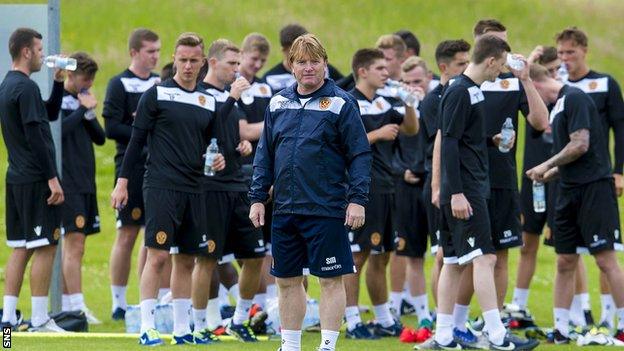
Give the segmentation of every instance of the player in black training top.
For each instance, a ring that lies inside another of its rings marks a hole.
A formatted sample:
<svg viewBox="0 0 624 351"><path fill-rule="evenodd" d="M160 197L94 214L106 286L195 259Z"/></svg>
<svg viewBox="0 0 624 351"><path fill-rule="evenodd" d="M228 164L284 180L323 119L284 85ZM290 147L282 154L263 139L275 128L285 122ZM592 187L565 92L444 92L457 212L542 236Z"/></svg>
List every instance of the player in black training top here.
<svg viewBox="0 0 624 351"><path fill-rule="evenodd" d="M366 222L361 229L349 233L356 272L345 277L345 286L347 294L347 306L345 315L347 320L347 337L369 339L381 336L399 336L402 329L401 323L394 320L387 303L386 268L390 254L394 249L395 244L394 213L394 179L392 165L394 142L400 132L411 136L418 132L418 121L414 107L407 106L395 107L384 97L377 95L377 90L383 88L388 77L387 63L382 51L378 49L361 49L355 53L352 62L352 67L356 80L356 87L350 92L357 101L362 119L373 154L371 176L370 201L366 208ZM374 306L376 322L372 325L373 336L361 322L358 309L359 277L362 268L368 259L369 263L367 269L367 277L375 277L371 279L367 278L369 295ZM406 90L414 90L406 86Z"/></svg>
<svg viewBox="0 0 624 351"><path fill-rule="evenodd" d="M296 23L295 23L284 26L280 31L280 43L282 48L283 60L279 63L267 71L263 77L263 80L271 87L273 94L275 94L285 88L292 85L296 80L288 64L287 57L293 42L300 36L308 33L307 29ZM344 77L335 67L328 63L325 72L325 77L337 81Z"/></svg>
<svg viewBox="0 0 624 351"><path fill-rule="evenodd" d="M456 347L460 345L453 338L454 319L452 314L457 295L461 273L472 262L474 274L475 290L478 297L488 335L490 349L498 350L531 349L539 344L508 335L501 321L496 299L496 291L494 281L495 250L490 232L490 220L487 206L490 190L488 167L486 124L484 109L484 96L479 87L484 81L494 81L504 68L506 55L511 50L505 41L494 36L484 36L476 42L470 63L463 74L455 78L445 91L440 104L441 134L441 183L439 200L442 207L443 227L449 230L441 230L441 244L443 248L444 262L440 275L438 290L438 311L435 337L427 347Z"/></svg>
<svg viewBox="0 0 624 351"><path fill-rule="evenodd" d="M174 63L176 70L175 77L147 90L141 98L138 106L131 139L122 166L121 173L111 197L111 205L118 209L128 204L128 179L147 142L149 156L146 165L144 188L146 215L145 244L148 248L146 261L140 284L142 321L140 343L144 345L157 345L163 343L154 323L154 312L161 271L171 252L173 261L171 279L174 319L173 344L195 343L204 344L211 341L201 334L191 334L188 311L191 307L191 278L195 259L200 253L210 250L205 219L205 204L202 190L203 168L203 155L210 138L215 136L215 99L196 84L198 74L205 61L203 40L194 33L184 33L179 36L175 46ZM219 154L212 165L217 172L226 166L223 157Z"/></svg>
<svg viewBox="0 0 624 351"><path fill-rule="evenodd" d="M554 224L554 242L557 255L557 271L555 281L555 291L554 310L555 330L554 334L556 343L563 343L569 341L568 328L570 317L569 307L573 299L574 276L580 251L587 250L593 255L599 268L606 276L611 287L617 310L619 321L617 336L621 337L624 333L624 275L618 263L615 250L621 249L620 225L616 195L609 156L607 141L604 137L601 118L591 98L577 88L565 85L548 76L547 69L534 64L531 68L531 77L545 102L554 105L550 115L550 120L553 136L553 148L554 156L537 166L527 171L527 175L535 181L546 182L558 176L560 180L559 193L555 209Z"/></svg>
<svg viewBox="0 0 624 351"><path fill-rule="evenodd" d="M515 148L515 134L509 151L505 153L499 150L495 138L500 137L501 129L507 118L511 119L515 131L518 130L518 115L520 111L535 130L543 131L548 125L548 111L529 78L528 64L525 62L523 71L518 71L508 68L492 82L486 81L480 87L485 97L484 112L486 116L486 131L489 168L490 196L488 203L492 239L497 258L494 273L498 306L502 310L507 290L508 280L508 249L522 246L520 215L520 202L517 178ZM507 42L507 30L499 21L491 19L478 21L473 29L473 33L476 40L485 35L493 35ZM465 278L457 304L463 306L469 305L473 283ZM516 55L517 58L524 60L521 56ZM468 316L464 314L466 321ZM463 324L457 320L457 324Z"/></svg>
<svg viewBox="0 0 624 351"><path fill-rule="evenodd" d="M613 130L613 154L611 155L614 160L612 171L615 181L616 193L618 197L622 195L624 188L624 179L622 175L624 166L624 104L620 87L617 81L610 75L594 71L589 68L586 59L588 47L588 39L586 34L580 29L573 27L564 30L556 36L558 55L562 62L566 67L569 73L567 84L581 89L591 97L595 104L599 114L604 140L609 140L610 131ZM613 303L613 299L609 294L609 286L605 276L601 273L600 278L602 313L600 322L612 327L615 308Z"/></svg>
<svg viewBox="0 0 624 351"><path fill-rule="evenodd" d="M115 170L115 180L119 177L122 161L131 136L132 126L136 113L138 103L140 98L145 91L160 81L158 75L152 72L158 62L161 45L157 34L147 29L139 28L131 33L128 43L131 60L130 67L109 81L102 113L105 123L106 136L116 141ZM143 179L147 154L144 151L133 167L132 173L129 177L129 202L127 206L117 211L117 236L111 252L110 265L112 304L112 318L116 320L123 319L127 308L126 291L130 269L132 251L138 234L141 228L145 223L143 197ZM144 262L144 249L141 257L140 262Z"/></svg>
<svg viewBox="0 0 624 351"><path fill-rule="evenodd" d="M91 90L98 67L97 63L85 53L79 52L70 56L77 60L77 69L69 73L64 85L64 94L62 102L62 152L63 186L66 200L62 206L62 219L64 231L62 268L64 280L63 303L63 311L83 311L89 324L97 324L101 323L86 306L82 289L81 268L86 236L100 232L100 225L95 178L96 170L93 144L103 145L105 141L105 133L98 121L95 112L97 101Z"/></svg>
<svg viewBox="0 0 624 351"><path fill-rule="evenodd" d="M17 28L9 38L9 50L12 60L12 67L0 85L0 123L8 157L8 167L6 177L6 206L5 211L7 244L12 250L7 262L3 303L2 326L14 328L21 319L16 314L17 301L28 261L33 256L30 278L32 309L31 326L32 331L63 332L48 315L48 293L56 247L61 234L61 205L65 199L55 162L55 150L48 121L57 119L62 96L62 82L54 84L54 98L48 101L48 112L41 98L39 87L29 76L41 69L43 48L41 34L30 28ZM62 79L62 75L57 75L56 79Z"/></svg>
<svg viewBox="0 0 624 351"><path fill-rule="evenodd" d="M254 227L249 218L250 203L248 196L249 184L242 170L242 158L251 154L252 146L249 141L241 139L239 132L239 120L242 119L241 111L236 107L226 116L222 108L230 108L236 100L241 100L241 93L247 92L250 88L249 81L242 77L236 78L240 61L240 51L231 41L220 39L212 43L208 51L209 72L200 86L216 98L218 110L223 113L223 118L218 121L219 128L215 134L220 149L226 160L226 168L212 177L205 177L203 184L206 207L206 215L209 239L209 248L196 263L203 266L200 271L205 274L195 276L196 281L200 279L205 282L196 284L202 288L210 282L212 270L218 261L221 263L239 260L242 266L238 281L240 295L236 304L236 309L230 323L226 328L228 333L245 342L258 341L247 322L252 304L260 282L262 266L265 250L262 231ZM206 316L205 308L209 291L197 291L205 295L200 306L194 306L195 324L207 332L207 325L200 320ZM231 85L231 92L225 91L226 85Z"/></svg>

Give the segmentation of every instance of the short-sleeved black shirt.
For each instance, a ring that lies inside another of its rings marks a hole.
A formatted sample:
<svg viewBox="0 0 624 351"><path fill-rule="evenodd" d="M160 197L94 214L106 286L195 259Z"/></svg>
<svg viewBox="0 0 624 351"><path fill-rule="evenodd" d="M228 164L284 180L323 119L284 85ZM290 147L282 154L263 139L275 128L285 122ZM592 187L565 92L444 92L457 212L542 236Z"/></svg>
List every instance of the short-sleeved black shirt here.
<svg viewBox="0 0 624 351"><path fill-rule="evenodd" d="M503 124L508 116L512 121L517 136L518 126L518 112L520 111L526 117L529 112L527 99L522 85L519 80L510 73L501 74L494 82L487 81L481 84L481 89L485 98L484 108L486 119L486 135L490 140L495 135L500 133ZM497 189L510 189L514 190L518 188L516 165L516 146L507 153L501 153L496 146L490 143L488 147L490 187Z"/></svg>
<svg viewBox="0 0 624 351"><path fill-rule="evenodd" d="M216 110L219 117L215 122L214 135L217 139L218 146L226 161L226 166L224 170L216 172L214 176L203 178L203 188L207 191L236 191L247 192L249 188L248 184L242 172L241 165L242 158L236 148L240 142L239 125L239 121L243 116L242 112L235 104L228 116L221 116L220 112L221 108L229 96L229 92L218 88L208 83L203 82L198 85L216 99Z"/></svg>
<svg viewBox="0 0 624 351"><path fill-rule="evenodd" d="M425 139L425 160L424 167L427 172L432 172L432 165L433 151L436 134L439 129L439 106L445 86L438 84L433 90L428 93L420 104L419 108L420 112L420 133Z"/></svg>
<svg viewBox="0 0 624 351"><path fill-rule="evenodd" d="M149 88L140 99L134 121L134 127L148 131L148 156L144 181L144 188L150 187L195 193L200 193L203 174L204 156L207 147L215 114L215 99L198 86L192 91L185 90L172 79L168 79L159 85Z"/></svg>
<svg viewBox="0 0 624 351"><path fill-rule="evenodd" d="M249 124L263 122L267 107L269 106L270 100L273 94L270 86L256 77L255 76L250 88L239 100L237 104L240 109L243 113L243 117ZM242 158L242 164L252 164L253 162L258 141L251 141L253 150L251 155Z"/></svg>
<svg viewBox="0 0 624 351"><path fill-rule="evenodd" d="M104 102L102 114L103 118L116 120L126 125L131 128L137 108L139 100L144 92L154 85L161 81L157 73L152 73L148 79L143 79L137 76L131 70L127 69L109 80ZM116 171L120 171L123 158L129 140L129 136L127 140L116 140L116 153L115 157ZM129 129L129 134L131 133L131 129Z"/></svg>
<svg viewBox="0 0 624 351"><path fill-rule="evenodd" d="M448 204L453 194L450 183L459 183L451 180L451 176L456 178L462 186L463 195L489 199L490 187L488 176L488 161L486 139L486 126L484 110L484 96L478 85L468 77L462 74L456 77L452 83L446 88L440 104L440 114L443 143L445 138L453 138L458 140L458 153L460 174L448 174L445 163L450 162L444 153L441 156L441 167L442 179L440 200L442 204Z"/></svg>
<svg viewBox="0 0 624 351"><path fill-rule="evenodd" d="M395 107L385 98L376 94L372 101L368 100L365 95L355 88L349 92L357 101L364 126L367 133L378 129L388 124L400 124L403 122L404 110ZM392 163L393 157L394 141L382 141L380 140L371 145L373 157L371 172L371 179L370 194L389 194L394 193L394 184Z"/></svg>
<svg viewBox="0 0 624 351"><path fill-rule="evenodd" d="M588 129L590 133L590 143L588 151L575 161L559 167L562 188L569 188L586 184L594 181L611 177L611 168L607 144L602 129L601 119L591 98L579 89L574 87L564 86L559 93L558 99L550 115L550 121L553 132L553 153L559 153L570 141L569 135L581 129Z"/></svg>
<svg viewBox="0 0 624 351"><path fill-rule="evenodd" d="M25 125L34 123L40 126L46 149L49 159L55 160L55 150L46 109L42 100L39 88L35 82L22 72L14 70L8 72L0 85L0 119L4 141L8 152L8 166L6 178L6 182L10 184L23 184L48 180L43 169L28 142L25 133Z"/></svg>
<svg viewBox="0 0 624 351"><path fill-rule="evenodd" d="M552 131L549 127L546 131L538 131L532 128L532 126L526 120L525 127L525 143L523 161L523 170L522 174L525 176L526 171L540 164L549 159L552 154ZM549 110L551 110L553 106L549 106Z"/></svg>
<svg viewBox="0 0 624 351"><path fill-rule="evenodd" d="M73 118L78 118L83 120L70 130L64 124L63 128L62 147L63 163L62 161L63 175L63 188L66 193L87 193L96 194L95 175L95 160L92 140L86 128L84 115L87 110L84 106L81 106L79 100L68 92L64 91L61 109L63 121Z"/></svg>

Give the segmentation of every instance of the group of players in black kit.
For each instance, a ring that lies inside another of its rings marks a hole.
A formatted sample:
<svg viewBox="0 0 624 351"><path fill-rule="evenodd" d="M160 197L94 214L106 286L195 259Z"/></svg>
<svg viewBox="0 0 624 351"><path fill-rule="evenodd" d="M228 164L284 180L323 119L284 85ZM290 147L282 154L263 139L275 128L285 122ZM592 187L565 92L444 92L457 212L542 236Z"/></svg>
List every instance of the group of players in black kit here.
<svg viewBox="0 0 624 351"><path fill-rule="evenodd" d="M355 340L394 336L421 349L486 348L504 350L536 348L538 329L527 308L529 284L535 270L539 236L548 222L547 239L557 254L553 331L546 337L559 345L581 335L586 344L613 344L624 339L624 279L614 251L621 249L617 200L624 186L624 104L619 86L611 76L590 71L585 60L589 39L580 29L569 28L556 35L557 47L538 47L527 59L514 54L525 66L518 71L505 65L510 48L505 27L496 20L481 20L474 26L474 48L464 40L445 40L437 46L435 57L441 77L434 76L419 55L420 44L409 30L381 36L374 48L357 50L352 59L352 75L344 77L328 63L324 77L350 93L350 103L358 110L371 152L370 187L363 226L347 232L354 267L342 267L334 274L344 275L346 336ZM43 104L38 87L27 77L41 68L41 35L31 29L18 29L9 40L13 66L0 87L0 118L10 160L7 175L7 244L14 249L7 264L2 323L13 327L21 321L15 310L26 265L31 256L32 331L62 331L47 314L47 295L55 246L63 233L64 310L83 310L91 323L99 322L86 306L81 288L81 261L87 235L99 232L98 204L96 200L94 144L102 145L107 137L116 141L115 170L116 185L110 203L117 211L118 234L111 255L112 319L123 319L127 305L125 297L133 245L142 226L145 230L145 248L140 253L141 345L158 345L164 343L155 327L154 312L158 299L171 290L174 319L173 344L208 344L216 341L215 328L221 321L216 296L234 258L241 267L235 290L236 308L224 331L247 343L257 341L249 317L277 293L270 275L271 212L257 224L249 211L256 198L249 198L253 159L270 110L291 108L278 92L297 84L288 60L291 45L308 31L299 25L288 25L279 33L284 60L257 79L269 53L269 42L257 32L246 36L241 49L226 39L214 40L205 56L203 39L195 33L183 33L175 43L173 72L162 80L154 72L161 47L157 34L147 29L134 30L129 39L131 67L110 80L103 109L104 129L92 113L98 103L90 90L98 68L94 60L82 52L71 55L79 62L75 72L57 71L50 99ZM508 117L518 131L518 111L527 118L522 189L518 190L514 140L508 153L500 152L501 127ZM592 253L601 272L602 317L593 329L585 269L579 253ZM63 122L63 158L62 183L54 163L54 148L48 124L60 114ZM366 284L376 318L368 324L361 322L358 279L366 261ZM511 304L504 304L508 282L508 249L520 247L518 277ZM202 175L204 152L211 138L217 138L220 151L212 165L215 176ZM429 246L435 259L431 274L432 295L437 313L430 312L425 282L424 260ZM532 188L534 182L547 184L547 211L534 212ZM474 292L482 309L482 321L468 323L469 304ZM400 315L415 312L420 324L414 329L402 326ZM334 270L343 257L322 257L328 263L320 270ZM337 334L323 339L320 350L334 350ZM281 351L298 349L284 330ZM615 163L612 167L608 141L611 128L614 132ZM332 109L333 100L320 99L318 110ZM407 102L398 96L399 89L418 99ZM509 331L526 328L528 340ZM298 95L304 107L312 96ZM390 272L390 290L386 285L386 272Z"/></svg>

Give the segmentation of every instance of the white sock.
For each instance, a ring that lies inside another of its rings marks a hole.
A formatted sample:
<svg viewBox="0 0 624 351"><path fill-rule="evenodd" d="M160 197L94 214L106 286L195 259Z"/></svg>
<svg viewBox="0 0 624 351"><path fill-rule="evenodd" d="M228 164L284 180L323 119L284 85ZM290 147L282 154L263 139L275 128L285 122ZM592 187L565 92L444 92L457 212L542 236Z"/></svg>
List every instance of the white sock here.
<svg viewBox="0 0 624 351"><path fill-rule="evenodd" d="M362 322L361 319L360 315L359 308L358 306L348 306L345 310L345 316L347 323L347 330L348 330L352 331L357 325L358 324Z"/></svg>
<svg viewBox="0 0 624 351"><path fill-rule="evenodd" d="M454 326L456 328L463 332L467 330L466 326L466 322L468 321L469 310L469 306L465 305L456 304L455 303L453 312Z"/></svg>
<svg viewBox="0 0 624 351"><path fill-rule="evenodd" d="M208 301L206 312L207 323L210 330L213 330L223 325L223 323L220 312L220 307L219 298L215 298Z"/></svg>
<svg viewBox="0 0 624 351"><path fill-rule="evenodd" d="M418 317L418 320L421 321L426 319L432 321L432 317L429 310L428 300L427 293L420 295L411 297L411 302L415 309Z"/></svg>
<svg viewBox="0 0 624 351"><path fill-rule="evenodd" d="M617 308L617 314L618 320L617 329L620 330L624 329L624 308Z"/></svg>
<svg viewBox="0 0 624 351"><path fill-rule="evenodd" d="M437 316L436 326L436 330L434 336L436 342L441 345L449 345L453 340L453 315L438 313Z"/></svg>
<svg viewBox="0 0 624 351"><path fill-rule="evenodd" d="M158 295L157 299L159 300L168 293L170 292L170 288L159 288Z"/></svg>
<svg viewBox="0 0 624 351"><path fill-rule="evenodd" d="M385 304L377 305L373 306L376 321L384 327L389 327L393 325L395 323L393 318L390 312L389 307L387 303L383 303Z"/></svg>
<svg viewBox="0 0 624 351"><path fill-rule="evenodd" d="M223 284L220 284L219 289L218 297L219 297L220 306L230 306L231 304L227 295L228 295L228 291Z"/></svg>
<svg viewBox="0 0 624 351"><path fill-rule="evenodd" d="M232 300L236 302L238 301L240 297L239 286L238 284L234 284L233 286L228 289L228 294Z"/></svg>
<svg viewBox="0 0 624 351"><path fill-rule="evenodd" d="M525 289L515 288L513 294L512 303L518 306L519 306L520 309L525 310L527 306L528 297L529 293L529 289Z"/></svg>
<svg viewBox="0 0 624 351"><path fill-rule="evenodd" d="M390 306L396 313L400 315L401 309L402 296L402 292L397 292L391 291L390 294Z"/></svg>
<svg viewBox="0 0 624 351"><path fill-rule="evenodd" d="M582 310L585 311L591 310L590 300L590 296L589 293L582 293L580 294L581 304Z"/></svg>
<svg viewBox="0 0 624 351"><path fill-rule="evenodd" d="M276 284L269 284L266 289L267 299L271 299L279 297L278 296L278 292Z"/></svg>
<svg viewBox="0 0 624 351"><path fill-rule="evenodd" d="M69 295L71 310L77 311L80 310L85 310L86 306L84 300L84 295L81 293L76 293L78 294L73 294Z"/></svg>
<svg viewBox="0 0 624 351"><path fill-rule="evenodd" d="M301 351L301 334L302 334L301 330L287 330L281 329L281 351Z"/></svg>
<svg viewBox="0 0 624 351"><path fill-rule="evenodd" d="M207 314L206 309L197 309L193 308L192 311L193 314L194 328L195 331L199 331L207 328Z"/></svg>
<svg viewBox="0 0 624 351"><path fill-rule="evenodd" d="M496 345L500 345L504 342L504 338L506 334L506 330L502 322L500 317L500 313L498 309L493 309L482 313L485 322L484 329L487 329L488 333L488 339Z"/></svg>
<svg viewBox="0 0 624 351"><path fill-rule="evenodd" d="M150 329L155 329L155 321L154 317L157 300L155 299L145 299L140 302L141 322L141 327L140 332L141 334L145 332Z"/></svg>
<svg viewBox="0 0 624 351"><path fill-rule="evenodd" d="M568 337L569 335L569 328L570 312L568 309L560 308L553 308L554 321L554 325L555 329L559 331L563 336Z"/></svg>
<svg viewBox="0 0 624 351"><path fill-rule="evenodd" d="M61 310L64 312L70 311L72 310L71 305L70 299L68 294L62 294L62 306Z"/></svg>
<svg viewBox="0 0 624 351"><path fill-rule="evenodd" d="M249 312L253 304L253 300L250 300L239 298L236 307L235 312L233 318L233 323L238 325L242 324L249 319Z"/></svg>
<svg viewBox="0 0 624 351"><path fill-rule="evenodd" d="M610 294L601 294L601 316L600 323L606 322L608 324L609 328L613 328L613 323L616 307L613 299Z"/></svg>
<svg viewBox="0 0 624 351"><path fill-rule="evenodd" d="M119 286L111 285L112 303L112 308L113 312L116 308L120 308L124 310L127 310L127 306L126 295L127 286Z"/></svg>
<svg viewBox="0 0 624 351"><path fill-rule="evenodd" d="M581 296L577 293L573 298L570 308L570 319L575 325L583 327L586 326L584 315L581 303Z"/></svg>
<svg viewBox="0 0 624 351"><path fill-rule="evenodd" d="M181 298L172 300L173 310L174 327L173 334L177 336L182 336L190 333L190 321L191 299L185 298Z"/></svg>
<svg viewBox="0 0 624 351"><path fill-rule="evenodd" d="M5 295L3 299L3 307L2 322L9 322L13 325L17 324L16 309L18 300L18 296Z"/></svg>
<svg viewBox="0 0 624 351"><path fill-rule="evenodd" d="M49 320L48 309L48 296L33 296L31 298L32 310L31 323L33 327L38 327L44 324Z"/></svg>
<svg viewBox="0 0 624 351"><path fill-rule="evenodd" d="M259 306L264 310L266 306L267 294L265 293L259 293L254 296L253 303L258 305Z"/></svg>
<svg viewBox="0 0 624 351"><path fill-rule="evenodd" d="M327 350L331 351L335 350L337 340L339 336L339 332L337 331L333 331L321 329L321 343L319 349L320 350Z"/></svg>

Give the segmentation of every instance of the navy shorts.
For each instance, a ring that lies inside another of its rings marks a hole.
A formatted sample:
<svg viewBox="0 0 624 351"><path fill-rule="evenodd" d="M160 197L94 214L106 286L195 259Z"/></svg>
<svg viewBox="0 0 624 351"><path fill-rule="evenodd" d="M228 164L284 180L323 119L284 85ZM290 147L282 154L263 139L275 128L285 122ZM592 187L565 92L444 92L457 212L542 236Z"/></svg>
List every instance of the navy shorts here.
<svg viewBox="0 0 624 351"><path fill-rule="evenodd" d="M319 277L329 278L354 273L355 269L345 226L342 218L301 215L274 214L272 225L272 251L273 261L271 269L271 274L279 278L286 278L302 276L304 268L309 268L310 274Z"/></svg>

